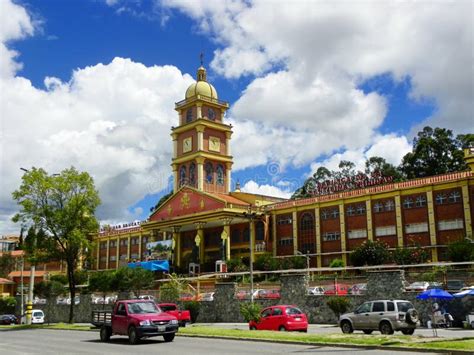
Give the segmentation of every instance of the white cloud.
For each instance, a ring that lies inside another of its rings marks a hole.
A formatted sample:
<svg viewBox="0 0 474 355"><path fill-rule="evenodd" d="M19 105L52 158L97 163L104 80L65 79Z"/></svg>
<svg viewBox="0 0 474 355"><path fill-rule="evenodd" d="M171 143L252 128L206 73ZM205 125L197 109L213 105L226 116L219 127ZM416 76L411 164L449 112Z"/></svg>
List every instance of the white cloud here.
<svg viewBox="0 0 474 355"><path fill-rule="evenodd" d="M169 135L171 127L179 119L173 109L174 103L182 99L186 88L193 80L189 75L181 73L175 66L156 66L148 67L125 58L115 58L111 63L99 64L75 70L67 83L52 77L44 78L45 89L37 89L25 78L16 75L15 69L5 73L0 79L0 89L2 96L0 103L0 115L2 119L1 142L1 181L0 198L2 231L18 231L8 220L17 208L11 198L11 192L20 186L21 167L43 167L52 174L72 165L91 174L100 193L102 204L99 210L99 217L112 221L121 221L136 217L140 210L128 211L128 207L140 200L147 194L157 193L166 187L171 173L170 166L172 144ZM33 32L7 30L0 38L15 39ZM30 22L18 16L22 28L29 29ZM6 60L11 68L15 68L15 57L11 54ZM15 7L2 7L7 10L18 11Z"/></svg>
<svg viewBox="0 0 474 355"><path fill-rule="evenodd" d="M175 1L163 1L166 6L182 11L198 23L200 31L217 42L220 48L215 51L211 66L217 73L233 79L246 75L256 75L232 109L232 117L243 132L249 133L250 137L240 136L236 143L239 160L255 147L255 160L245 159L241 166L255 166L273 159L280 159L281 163L305 164L322 154L342 149L359 150L374 142L387 111L387 102L377 93L364 93L357 88L360 83L377 75L388 74L396 80L403 80L408 77L412 85L410 96L413 100L432 99L437 107L435 114L423 123L452 128L458 131L472 131L473 96L472 33L473 14L471 1L419 2L381 1L351 2L335 1L301 2L274 2L265 0L245 1ZM295 149L293 144L298 144L300 149Z"/></svg>
<svg viewBox="0 0 474 355"><path fill-rule="evenodd" d="M283 190L275 186L265 184L259 185L256 181L251 180L246 182L244 186L240 189L244 192L263 195L270 196L285 198L291 198L292 192L287 190Z"/></svg>

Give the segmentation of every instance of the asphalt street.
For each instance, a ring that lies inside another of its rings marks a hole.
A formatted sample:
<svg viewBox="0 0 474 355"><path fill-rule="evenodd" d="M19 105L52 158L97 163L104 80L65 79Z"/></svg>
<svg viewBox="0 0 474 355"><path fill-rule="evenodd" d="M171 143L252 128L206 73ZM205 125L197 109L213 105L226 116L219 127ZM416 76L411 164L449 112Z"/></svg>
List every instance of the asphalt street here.
<svg viewBox="0 0 474 355"><path fill-rule="evenodd" d="M103 343L99 341L99 333L89 331L70 331L39 329L27 329L29 330L0 331L0 353L9 355L30 354L132 354L148 354L157 353L164 354L223 355L278 354L348 354L373 355L378 354L383 355L394 354L398 355L413 354L413 352L407 352L345 348L286 344L201 338L192 338L179 336L171 343L166 343L159 337L145 340L140 344L133 346L128 344L127 337L113 337L109 343ZM423 354L436 354L427 352Z"/></svg>

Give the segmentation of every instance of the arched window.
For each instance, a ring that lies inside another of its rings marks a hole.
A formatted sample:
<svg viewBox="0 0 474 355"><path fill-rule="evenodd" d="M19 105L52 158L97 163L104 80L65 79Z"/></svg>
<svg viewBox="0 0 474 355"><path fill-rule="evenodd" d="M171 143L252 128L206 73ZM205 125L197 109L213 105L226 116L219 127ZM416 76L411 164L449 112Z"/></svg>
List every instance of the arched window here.
<svg viewBox="0 0 474 355"><path fill-rule="evenodd" d="M210 184L214 183L213 182L213 179L214 171L212 163L208 162L205 165L206 178L206 182Z"/></svg>
<svg viewBox="0 0 474 355"><path fill-rule="evenodd" d="M189 108L186 113L186 123L188 123L192 121L193 119L193 112L192 108Z"/></svg>
<svg viewBox="0 0 474 355"><path fill-rule="evenodd" d="M216 117L216 114L213 108L209 108L208 111L208 118L213 121L215 121Z"/></svg>
<svg viewBox="0 0 474 355"><path fill-rule="evenodd" d="M182 186L186 184L186 165L185 167L184 165L180 167L180 175L179 185Z"/></svg>
<svg viewBox="0 0 474 355"><path fill-rule="evenodd" d="M196 165L193 161L190 165L189 170L189 183L191 186L195 186L196 180Z"/></svg>
<svg viewBox="0 0 474 355"><path fill-rule="evenodd" d="M224 183L224 169L222 164L218 164L216 170L217 178L216 178L218 186L219 185L223 185Z"/></svg>
<svg viewBox="0 0 474 355"><path fill-rule="evenodd" d="M304 213L301 218L300 221L300 230L303 231L313 230L314 228L314 219L312 214L310 213Z"/></svg>
<svg viewBox="0 0 474 355"><path fill-rule="evenodd" d="M449 202L452 203L456 203L461 201L461 195L459 191L454 191L449 194Z"/></svg>

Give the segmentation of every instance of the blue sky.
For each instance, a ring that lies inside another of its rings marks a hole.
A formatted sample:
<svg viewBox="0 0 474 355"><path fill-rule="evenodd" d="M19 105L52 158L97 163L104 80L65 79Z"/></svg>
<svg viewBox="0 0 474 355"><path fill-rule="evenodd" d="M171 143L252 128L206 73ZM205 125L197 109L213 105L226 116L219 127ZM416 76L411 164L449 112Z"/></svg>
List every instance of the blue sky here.
<svg viewBox="0 0 474 355"><path fill-rule="evenodd" d="M234 182L239 180L246 191L288 197L320 164L334 168L341 159L353 160L360 167L368 156L379 155L396 165L410 148L413 135L424 125L447 127L458 133L472 131L472 15L469 1L428 6L423 2L368 2L361 4L342 2L295 2L290 6L285 2L258 1L48 0L0 0L3 26L0 31L2 66L0 76L1 90L2 141L0 233L14 233L17 228L9 220L16 210L10 194L20 183L21 167L42 166L52 173L73 165L94 175L103 203L97 214L102 221L116 223L146 218L150 207L170 188L171 126L178 122L173 103L181 100L199 65L199 54L203 50L209 79L216 88L220 98L231 104L227 119L233 126ZM441 16L443 20L437 27L432 24Z"/></svg>

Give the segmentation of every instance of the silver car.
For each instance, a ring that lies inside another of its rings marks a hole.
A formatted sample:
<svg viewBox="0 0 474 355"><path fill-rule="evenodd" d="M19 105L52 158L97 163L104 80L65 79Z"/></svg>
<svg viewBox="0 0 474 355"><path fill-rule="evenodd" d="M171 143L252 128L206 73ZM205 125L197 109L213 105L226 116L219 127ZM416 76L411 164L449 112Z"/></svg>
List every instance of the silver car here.
<svg viewBox="0 0 474 355"><path fill-rule="evenodd" d="M361 330L367 334L371 334L374 330L378 330L383 334L392 334L396 331L400 331L404 334L408 335L412 335L416 328L418 321L418 313L410 302L405 300L377 300L366 302L360 305L354 312L343 314L339 320L339 325L344 333L351 333L355 330Z"/></svg>

